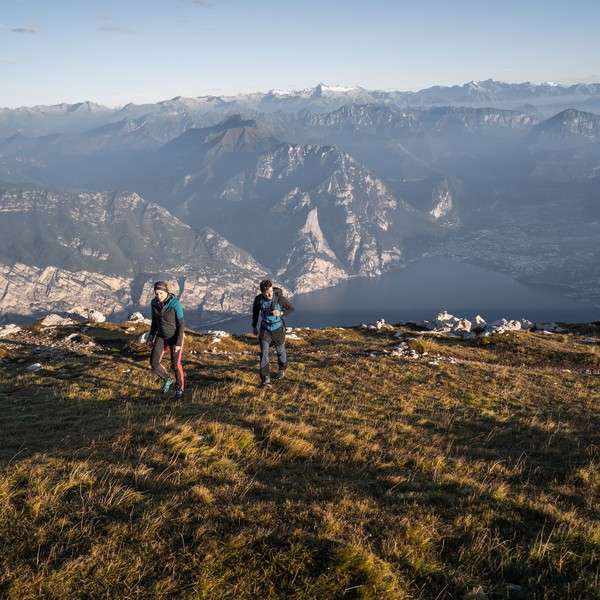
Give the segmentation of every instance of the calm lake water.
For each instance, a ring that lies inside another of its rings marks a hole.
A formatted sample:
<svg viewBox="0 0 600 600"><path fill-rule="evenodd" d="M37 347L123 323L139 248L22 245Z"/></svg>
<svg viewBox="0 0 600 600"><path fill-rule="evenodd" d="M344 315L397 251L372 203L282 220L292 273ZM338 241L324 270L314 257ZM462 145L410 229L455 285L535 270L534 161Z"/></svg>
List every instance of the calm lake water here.
<svg viewBox="0 0 600 600"><path fill-rule="evenodd" d="M290 299L297 311L285 321L288 326L318 328L333 326L348 326L372 323L381 318L390 323L409 321L433 320L443 309L458 317L472 318L479 314L488 322L502 318L513 319L526 318L534 322L588 322L600 320L600 306L571 297L567 288L548 286L525 285L499 273L486 270L451 259L436 257L421 260L406 268L394 271L377 278L358 278L346 281L333 288L295 296ZM251 329L251 316L220 323L209 328L247 334Z"/></svg>

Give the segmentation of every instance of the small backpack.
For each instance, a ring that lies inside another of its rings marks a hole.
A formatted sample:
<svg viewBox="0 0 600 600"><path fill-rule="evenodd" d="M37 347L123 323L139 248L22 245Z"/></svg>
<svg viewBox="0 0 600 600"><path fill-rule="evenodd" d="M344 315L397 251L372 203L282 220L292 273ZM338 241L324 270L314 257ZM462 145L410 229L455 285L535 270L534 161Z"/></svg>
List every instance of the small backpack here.
<svg viewBox="0 0 600 600"><path fill-rule="evenodd" d="M283 296L283 290L279 287L273 287L273 297L270 303L270 310L272 311L275 307L280 301ZM285 322L282 316L278 316L281 323L284 328L286 327Z"/></svg>

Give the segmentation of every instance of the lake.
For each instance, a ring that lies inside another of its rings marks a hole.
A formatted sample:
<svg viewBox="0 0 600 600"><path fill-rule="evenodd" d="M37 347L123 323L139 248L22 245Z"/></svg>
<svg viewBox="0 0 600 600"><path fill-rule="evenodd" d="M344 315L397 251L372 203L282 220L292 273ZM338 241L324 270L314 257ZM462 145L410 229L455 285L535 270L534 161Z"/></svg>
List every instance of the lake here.
<svg viewBox="0 0 600 600"><path fill-rule="evenodd" d="M406 321L433 320L439 312L446 310L455 316L471 319L480 314L488 323L501 318L511 319L526 318L534 322L588 322L600 320L600 306L572 297L568 288L553 286L529 285L518 282L506 275L490 271L449 258L435 257L418 261L405 268L397 270L376 278L355 278L344 282L335 287L306 294L297 295L290 299L297 311L285 321L288 326L318 328L333 326L348 326L372 323L383 317L388 324ZM251 316L225 321L206 328L223 330L235 333L248 333L251 329Z"/></svg>

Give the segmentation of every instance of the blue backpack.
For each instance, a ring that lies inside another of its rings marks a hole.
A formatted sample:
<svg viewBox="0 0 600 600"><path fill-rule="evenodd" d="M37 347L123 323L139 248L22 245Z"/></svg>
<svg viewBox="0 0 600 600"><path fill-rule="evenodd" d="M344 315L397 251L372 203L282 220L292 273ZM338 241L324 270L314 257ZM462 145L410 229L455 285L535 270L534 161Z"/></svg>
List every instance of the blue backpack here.
<svg viewBox="0 0 600 600"><path fill-rule="evenodd" d="M285 328L285 323L282 317L272 315L272 310L277 310L281 311L281 307L279 303L280 298L283 297L283 293L282 289L278 287L273 287L273 298L269 301L261 299L261 326L269 331L273 331L284 325Z"/></svg>

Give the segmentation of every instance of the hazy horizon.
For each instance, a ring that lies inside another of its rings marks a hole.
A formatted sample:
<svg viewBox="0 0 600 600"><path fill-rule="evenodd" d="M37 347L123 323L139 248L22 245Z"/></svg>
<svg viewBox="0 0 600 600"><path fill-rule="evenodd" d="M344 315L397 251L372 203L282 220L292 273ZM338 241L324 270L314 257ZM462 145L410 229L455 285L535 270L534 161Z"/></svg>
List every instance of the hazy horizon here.
<svg viewBox="0 0 600 600"><path fill-rule="evenodd" d="M449 86L490 79L508 83L547 82L566 85L600 82L596 59L600 46L596 30L600 5L590 0L548 1L542 6L509 0L497 6L468 0L457 5L437 0L422 3L376 0L368 4L336 0L326 3L308 0L300 5L269 1L258 4L232 0L130 0L127 4L111 0L102 3L31 0L0 0L0 72L3 82L0 105L7 108L91 102L109 107L159 102L170 98L244 94L277 90L302 90L323 83L330 86L359 87L388 91L417 91L438 85Z"/></svg>

